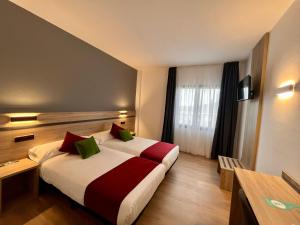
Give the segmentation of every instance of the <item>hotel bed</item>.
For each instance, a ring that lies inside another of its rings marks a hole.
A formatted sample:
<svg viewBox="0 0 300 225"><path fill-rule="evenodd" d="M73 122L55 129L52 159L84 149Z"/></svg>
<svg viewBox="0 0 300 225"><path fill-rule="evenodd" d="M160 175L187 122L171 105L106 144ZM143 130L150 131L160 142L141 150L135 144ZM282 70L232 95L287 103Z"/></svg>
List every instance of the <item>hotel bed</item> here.
<svg viewBox="0 0 300 225"><path fill-rule="evenodd" d="M104 146L108 147L112 149L127 153L133 155L151 159L155 161L159 161L145 155L143 157L143 152L150 147L162 143L158 141L144 138L140 137L135 137L132 140L125 142L116 138L114 138L109 132L111 131L107 130L109 131L104 131L93 134L94 138L98 140L101 145ZM162 158L161 163L166 167L166 171L168 171L175 162L178 157L179 153L179 146L177 145L169 145L172 149ZM153 150L155 150L160 151L159 146L158 148Z"/></svg>
<svg viewBox="0 0 300 225"><path fill-rule="evenodd" d="M39 152L35 148L29 152L29 157L37 161L37 157L42 158L40 161L41 165L40 174L41 178L46 182L53 185L62 192L81 205L86 206L94 211L93 207L89 207L85 204L87 199L87 194L90 193L90 200L95 201L98 195L104 195L109 204L111 203L107 194L115 193L112 189L109 189L108 193L100 193L99 189L93 189L97 193L87 192L93 182L102 177L110 172L116 172L115 177L119 174L116 170L116 168L131 160L145 160L139 157L135 157L132 155L109 149L109 148L102 145L99 153L87 159L81 159L79 155L63 154L57 153L57 147L55 151L44 150ZM120 225L132 224L150 200L156 190L163 179L165 174L165 169L163 165L156 163L156 165L126 196L122 201L118 209L117 218L113 221L105 215L103 215L95 210L104 218L111 222ZM119 185L116 190L123 186L124 178L122 179L123 175L119 175L118 179ZM52 142L52 150L54 146L60 146L61 142L54 142L54 145ZM97 207L100 201L92 203ZM150 160L146 160L146 164L152 163ZM106 208L107 204L102 207Z"/></svg>

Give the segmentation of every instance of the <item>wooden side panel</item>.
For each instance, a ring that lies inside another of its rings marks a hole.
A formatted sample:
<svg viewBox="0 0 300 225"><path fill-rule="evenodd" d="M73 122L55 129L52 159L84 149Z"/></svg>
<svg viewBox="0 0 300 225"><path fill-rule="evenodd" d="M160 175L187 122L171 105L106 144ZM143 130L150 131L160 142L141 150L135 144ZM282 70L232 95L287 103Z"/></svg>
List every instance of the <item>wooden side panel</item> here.
<svg viewBox="0 0 300 225"><path fill-rule="evenodd" d="M231 205L229 223L229 225L242 225L243 223L243 217L242 206L239 197L238 192L241 187L237 177L235 173L234 172L233 183L232 192Z"/></svg>
<svg viewBox="0 0 300 225"><path fill-rule="evenodd" d="M1 179L0 180L0 213L2 213L2 207L3 209L2 205L3 201L2 194L3 190L2 189L3 183Z"/></svg>
<svg viewBox="0 0 300 225"><path fill-rule="evenodd" d="M263 36L263 37L255 47L252 52L251 77L252 75L252 87L254 91L254 98L248 102L246 116L246 120L244 137L243 146L243 151L241 160L244 166L249 169L254 170L255 168L257 151L259 139L260 127L261 123L262 109L263 91L266 72L267 59L269 39L269 32Z"/></svg>
<svg viewBox="0 0 300 225"><path fill-rule="evenodd" d="M220 188L224 190L231 191L232 191L233 181L234 170L229 170L221 169L220 178Z"/></svg>
<svg viewBox="0 0 300 225"><path fill-rule="evenodd" d="M40 125L37 127L30 127L18 129L11 129L0 131L0 162L19 159L26 157L29 149L37 145L59 140L63 139L66 131L69 131L79 135L89 135L93 133L109 129L112 123L114 122L127 129L134 131L135 125L135 116L124 118L113 118L109 115L104 116L99 120L94 121L80 122L86 120L86 117L75 116L70 118L64 117L64 119L61 119L59 114L53 119L47 119L47 122L51 120L57 122L57 121L64 122L70 122L70 119L76 117L76 121L75 118L72 123L63 124L55 125L51 125L47 124L46 126ZM27 134L35 134L35 139L31 141L27 141L16 143L13 141L16 136L28 135ZM105 119L106 116L109 119Z"/></svg>

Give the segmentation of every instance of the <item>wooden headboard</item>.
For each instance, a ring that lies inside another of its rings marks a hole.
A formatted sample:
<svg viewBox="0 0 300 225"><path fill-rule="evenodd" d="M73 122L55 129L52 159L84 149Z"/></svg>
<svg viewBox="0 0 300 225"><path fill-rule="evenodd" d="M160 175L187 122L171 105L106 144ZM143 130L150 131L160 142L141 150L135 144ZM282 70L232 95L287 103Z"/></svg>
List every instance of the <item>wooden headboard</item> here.
<svg viewBox="0 0 300 225"><path fill-rule="evenodd" d="M12 160L20 159L26 157L29 149L37 145L59 140L63 139L66 131L69 131L79 135L86 135L105 130L110 129L111 125L113 122L129 130L134 131L135 127L135 111L129 111L125 114L122 114L118 111L99 111L97 112L72 112L50 113L38 113L32 114L37 116L37 120L21 122L11 122L11 117L15 116L12 114L0 114L0 163ZM30 140L21 142L14 142L15 137L20 136L34 134L34 140Z"/></svg>

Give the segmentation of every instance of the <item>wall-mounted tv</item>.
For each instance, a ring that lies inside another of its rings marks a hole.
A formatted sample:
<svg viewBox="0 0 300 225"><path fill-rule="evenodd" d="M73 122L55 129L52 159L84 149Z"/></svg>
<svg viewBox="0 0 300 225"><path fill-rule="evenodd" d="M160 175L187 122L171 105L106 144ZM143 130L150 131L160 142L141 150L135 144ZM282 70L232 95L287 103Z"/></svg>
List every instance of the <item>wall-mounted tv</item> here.
<svg viewBox="0 0 300 225"><path fill-rule="evenodd" d="M251 77L252 76L248 75L246 77L239 82L238 87L238 91L237 101L241 101L248 100L253 98L253 92L251 88Z"/></svg>

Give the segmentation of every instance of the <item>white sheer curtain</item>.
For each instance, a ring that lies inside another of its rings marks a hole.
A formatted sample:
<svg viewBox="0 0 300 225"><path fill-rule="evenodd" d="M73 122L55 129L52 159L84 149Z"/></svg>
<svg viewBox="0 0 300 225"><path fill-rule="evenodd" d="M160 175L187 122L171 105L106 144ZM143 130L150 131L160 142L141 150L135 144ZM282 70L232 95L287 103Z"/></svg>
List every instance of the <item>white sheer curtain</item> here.
<svg viewBox="0 0 300 225"><path fill-rule="evenodd" d="M174 142L180 146L180 150L186 152L198 155L206 156L208 159L210 156L218 108L223 65L209 65L207 66L197 66L177 67L176 99L175 97L175 115L174 138Z"/></svg>

